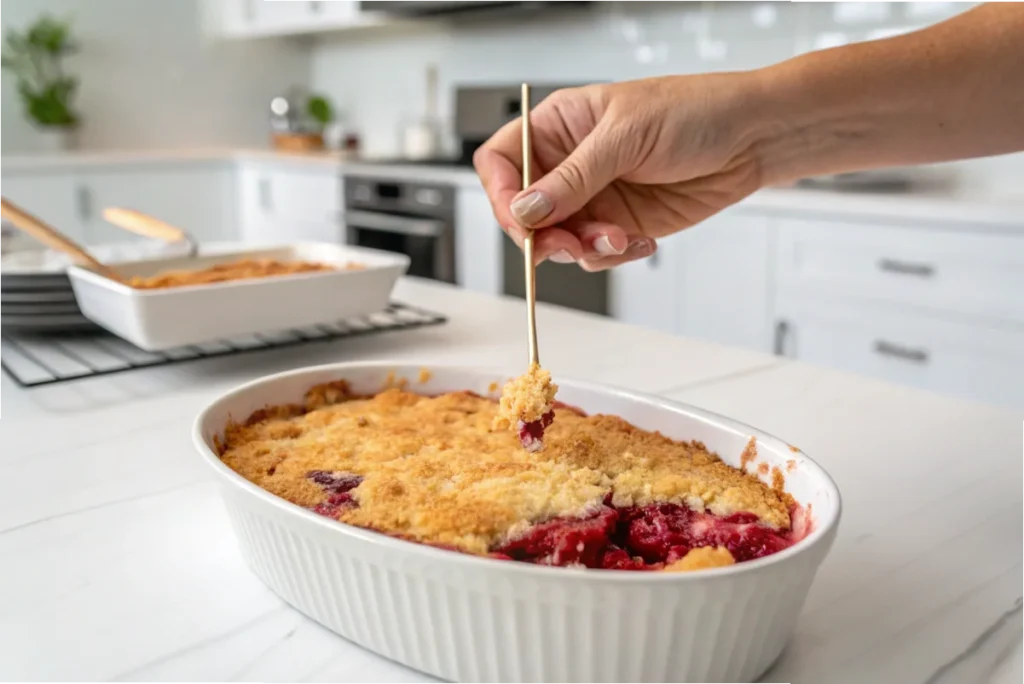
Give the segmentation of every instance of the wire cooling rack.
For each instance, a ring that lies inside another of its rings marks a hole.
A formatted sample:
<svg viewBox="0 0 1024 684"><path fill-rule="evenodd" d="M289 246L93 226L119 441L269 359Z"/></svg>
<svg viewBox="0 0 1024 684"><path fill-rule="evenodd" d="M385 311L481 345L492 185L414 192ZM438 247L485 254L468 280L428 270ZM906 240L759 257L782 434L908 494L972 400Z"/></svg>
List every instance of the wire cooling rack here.
<svg viewBox="0 0 1024 684"><path fill-rule="evenodd" d="M26 388L194 360L333 340L349 337L442 324L448 320L442 315L393 301L385 311L332 323L273 333L261 333L198 345L187 346L159 352L145 351L105 331L72 333L42 336L0 331L0 366L19 385Z"/></svg>

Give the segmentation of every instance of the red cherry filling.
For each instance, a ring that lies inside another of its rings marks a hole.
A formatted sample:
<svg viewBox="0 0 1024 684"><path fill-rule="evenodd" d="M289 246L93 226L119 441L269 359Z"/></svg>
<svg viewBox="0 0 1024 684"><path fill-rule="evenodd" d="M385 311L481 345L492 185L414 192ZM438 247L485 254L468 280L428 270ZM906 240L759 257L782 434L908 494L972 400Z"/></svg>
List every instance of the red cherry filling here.
<svg viewBox="0 0 1024 684"><path fill-rule="evenodd" d="M592 568L631 570L657 570L682 558L693 548L723 546L729 550L738 563L781 551L797 541L792 533L776 531L760 524L755 514L739 513L721 518L676 504L664 503L640 507L614 509L606 506L594 515L580 519L559 518L532 527L522 536L495 549L494 556L506 556L519 561L551 565L582 565Z"/></svg>
<svg viewBox="0 0 1024 684"><path fill-rule="evenodd" d="M546 413L537 421L533 421L527 422L519 421L518 425L519 437L522 446L528 451L532 452L539 451L543 446L542 442L545 428L551 425L555 416L553 410Z"/></svg>
<svg viewBox="0 0 1024 684"><path fill-rule="evenodd" d="M306 477L318 485L329 495L327 501L316 505L310 509L314 512L335 519L344 508L355 508L359 504L354 500L351 490L355 489L364 479L360 476L342 472L316 470L307 472Z"/></svg>
<svg viewBox="0 0 1024 684"><path fill-rule="evenodd" d="M555 566L584 566L590 568L625 570L658 570L683 558L692 549L703 547L726 547L738 563L777 553L792 545L809 532L810 524L799 508L792 511L793 530L777 531L761 524L755 513L739 512L725 517L694 511L686 506L672 503L658 503L640 507L613 508L610 493L601 508L589 516L578 518L557 518L532 526L522 535L493 549L488 555L492 558ZM305 475L328 494L327 500L310 508L316 513L335 519L344 509L358 507L352 492L362 481L363 477L345 472L314 470ZM541 436L544 427L551 424L552 413L548 413L539 422L528 424L539 426ZM457 549L436 543L439 548Z"/></svg>
<svg viewBox="0 0 1024 684"><path fill-rule="evenodd" d="M580 564L589 567L599 567L599 559L609 542L609 538L614 531L618 516L614 509L603 508L598 513L588 518L574 519L559 519L533 526L525 535L500 547L496 551L513 559L542 564L562 566Z"/></svg>

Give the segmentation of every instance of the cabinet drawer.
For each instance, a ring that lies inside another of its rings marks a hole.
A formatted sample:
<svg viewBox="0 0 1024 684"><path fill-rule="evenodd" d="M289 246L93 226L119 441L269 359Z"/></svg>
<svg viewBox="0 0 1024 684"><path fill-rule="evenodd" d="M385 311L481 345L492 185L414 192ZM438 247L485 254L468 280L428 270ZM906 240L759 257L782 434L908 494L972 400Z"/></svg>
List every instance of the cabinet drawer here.
<svg viewBox="0 0 1024 684"><path fill-rule="evenodd" d="M812 305L790 305L782 307L784 325L781 346L787 356L919 388L986 402L1024 408L1024 326L989 327L942 319L891 308L877 309L816 302Z"/></svg>
<svg viewBox="0 0 1024 684"><path fill-rule="evenodd" d="M784 219L779 222L779 244L777 270L780 289L798 295L810 292L830 292L859 298L895 302L928 309L985 318L1024 322L1024 224L1019 234L971 233L966 225L963 231L862 223Z"/></svg>

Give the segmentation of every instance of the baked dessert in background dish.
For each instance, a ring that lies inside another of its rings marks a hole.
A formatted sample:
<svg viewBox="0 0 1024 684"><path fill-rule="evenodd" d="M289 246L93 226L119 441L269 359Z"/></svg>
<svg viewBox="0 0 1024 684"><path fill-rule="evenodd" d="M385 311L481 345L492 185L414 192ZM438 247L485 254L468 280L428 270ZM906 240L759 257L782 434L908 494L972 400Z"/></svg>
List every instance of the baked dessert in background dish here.
<svg viewBox="0 0 1024 684"><path fill-rule="evenodd" d="M215 441L218 456L234 471L265 490L326 517L410 541L493 558L549 565L626 570L688 571L739 563L776 553L801 540L810 530L810 517L780 486L771 488L749 474L726 464L699 443L678 441L636 427L616 416L592 415L555 403L543 451L525 452L514 433L495 425L501 409L496 401L465 391L426 397L395 387L371 396L354 395L344 380L311 387L302 404L268 406L239 423L230 423Z"/></svg>
<svg viewBox="0 0 1024 684"><path fill-rule="evenodd" d="M157 289L208 284L237 280L339 270L356 270L364 268L361 264L350 263L342 267L315 262L299 261L282 261L271 259L245 259L214 265L203 269L166 271L149 277L137 276L130 278L128 284L135 289Z"/></svg>
<svg viewBox="0 0 1024 684"><path fill-rule="evenodd" d="M523 448L532 453L542 449L544 431L551 423L554 417L554 400L558 388L551 380L550 372L536 364L532 364L526 373L508 382L503 389L498 413L494 421L494 428L507 430L514 429L518 435Z"/></svg>

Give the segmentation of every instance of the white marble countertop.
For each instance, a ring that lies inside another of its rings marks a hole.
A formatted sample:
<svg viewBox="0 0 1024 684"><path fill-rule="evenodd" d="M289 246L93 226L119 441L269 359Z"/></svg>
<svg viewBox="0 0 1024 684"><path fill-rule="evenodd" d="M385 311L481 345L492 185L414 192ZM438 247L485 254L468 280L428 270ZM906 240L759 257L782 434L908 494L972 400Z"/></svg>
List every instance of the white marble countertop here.
<svg viewBox="0 0 1024 684"><path fill-rule="evenodd" d="M906 220L938 227L948 223L969 224L1000 229L1024 230L1024 186L1014 193L992 192L947 184L937 186L919 187L903 192L861 191L841 191L800 187L763 189L743 201L743 206L759 211L811 212L820 215L870 217L888 220ZM392 179L447 183L463 187L480 188L479 178L471 168L387 163L383 160L353 158L350 154L335 152L292 153L258 148L218 148L214 147L159 150L98 150L61 154L5 155L0 162L5 173L43 173L115 165L152 165L198 163L239 163L282 165L328 173L377 176Z"/></svg>
<svg viewBox="0 0 1024 684"><path fill-rule="evenodd" d="M0 460L6 473L0 485L0 585L6 589L0 605L0 680L92 680L423 681L425 677L365 651L306 619L271 593L249 572L238 553L216 486L190 444L190 422L205 403L231 386L271 372L317 363L370 358L487 365L514 373L525 360L523 304L405 279L395 298L449 314L449 325L188 363L27 390L19 388L5 375L0 382ZM796 443L832 473L844 495L844 516L834 548L817 576L792 642L764 681L852 683L1020 682L1022 677L1022 416L1005 410L950 399L753 353L680 338L542 304L539 323L546 364L558 375L582 377L668 396L743 420Z"/></svg>

